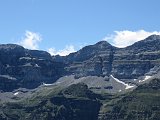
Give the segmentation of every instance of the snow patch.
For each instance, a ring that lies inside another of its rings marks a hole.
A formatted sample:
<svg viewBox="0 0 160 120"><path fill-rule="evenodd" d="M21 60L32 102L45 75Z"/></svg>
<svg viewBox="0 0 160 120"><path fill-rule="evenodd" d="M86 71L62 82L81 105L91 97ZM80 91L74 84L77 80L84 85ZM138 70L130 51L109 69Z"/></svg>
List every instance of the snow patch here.
<svg viewBox="0 0 160 120"><path fill-rule="evenodd" d="M129 89L134 87L136 86L132 85L126 84L126 88L124 89Z"/></svg>
<svg viewBox="0 0 160 120"><path fill-rule="evenodd" d="M153 76L144 76L146 77L142 80L139 80L139 82L143 82L146 81L152 77Z"/></svg>
<svg viewBox="0 0 160 120"><path fill-rule="evenodd" d="M136 81L138 79L133 79L133 81Z"/></svg>
<svg viewBox="0 0 160 120"><path fill-rule="evenodd" d="M32 64L31 63L27 63L24 65L22 66L28 67L32 67Z"/></svg>
<svg viewBox="0 0 160 120"><path fill-rule="evenodd" d="M22 57L18 59L20 59L20 60L24 59L29 60L33 59L29 57Z"/></svg>
<svg viewBox="0 0 160 120"><path fill-rule="evenodd" d="M114 77L112 76L114 75L110 75L115 81L124 85L125 86L127 87L124 89L129 89L135 87L134 85L130 85L125 83L126 82L121 81Z"/></svg>
<svg viewBox="0 0 160 120"><path fill-rule="evenodd" d="M15 96L19 94L19 92L16 92L12 95L16 95Z"/></svg>
<svg viewBox="0 0 160 120"><path fill-rule="evenodd" d="M0 75L0 77L9 79L14 80L15 80L17 79L8 75Z"/></svg>
<svg viewBox="0 0 160 120"><path fill-rule="evenodd" d="M57 81L59 82L54 83L56 84L60 84L62 82Z"/></svg>
<svg viewBox="0 0 160 120"><path fill-rule="evenodd" d="M35 67L41 67L37 64L35 64Z"/></svg>
<svg viewBox="0 0 160 120"><path fill-rule="evenodd" d="M49 84L43 83L43 86L50 86L54 84Z"/></svg>

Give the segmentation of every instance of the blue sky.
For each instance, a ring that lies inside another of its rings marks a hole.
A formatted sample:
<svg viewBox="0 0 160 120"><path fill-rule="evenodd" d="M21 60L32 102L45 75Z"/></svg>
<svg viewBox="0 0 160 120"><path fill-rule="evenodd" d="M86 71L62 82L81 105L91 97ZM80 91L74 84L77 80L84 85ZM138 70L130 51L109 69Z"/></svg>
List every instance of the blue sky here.
<svg viewBox="0 0 160 120"><path fill-rule="evenodd" d="M160 28L160 17L159 13L160 9L160 0L0 0L0 43L17 43L22 45L28 48L34 49L49 50L54 54L60 54L63 52L72 52L77 50L81 48L82 46L92 44L104 39L117 46L122 47L126 46L153 33L155 34L159 34ZM132 37L132 39L128 39L128 37Z"/></svg>

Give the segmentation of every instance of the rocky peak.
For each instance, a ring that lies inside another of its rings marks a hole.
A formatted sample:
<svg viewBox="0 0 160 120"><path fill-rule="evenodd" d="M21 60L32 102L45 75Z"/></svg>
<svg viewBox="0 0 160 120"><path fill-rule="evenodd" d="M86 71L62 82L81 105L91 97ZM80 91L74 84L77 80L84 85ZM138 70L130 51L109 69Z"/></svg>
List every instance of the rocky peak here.
<svg viewBox="0 0 160 120"><path fill-rule="evenodd" d="M64 61L66 63L78 62L82 62L94 57L97 56L107 53L106 54L110 53L114 48L115 50L115 47L114 47L106 41L101 41L97 43L96 44L83 47L83 48L76 52L64 57L55 56L54 59L56 61Z"/></svg>
<svg viewBox="0 0 160 120"><path fill-rule="evenodd" d="M137 42L132 45L125 48L123 49L129 53L138 53L136 54L144 52L150 52L159 51L160 49L160 35L152 35L143 40Z"/></svg>
<svg viewBox="0 0 160 120"><path fill-rule="evenodd" d="M146 38L145 40L148 41L160 40L160 35L159 35L153 34L155 35L152 35Z"/></svg>
<svg viewBox="0 0 160 120"><path fill-rule="evenodd" d="M7 50L20 49L25 49L21 46L16 44L0 44L0 50L5 49L3 50Z"/></svg>
<svg viewBox="0 0 160 120"><path fill-rule="evenodd" d="M4 64L17 64L17 60L21 57L25 55L25 49L21 46L14 44L1 44L0 47L0 61Z"/></svg>
<svg viewBox="0 0 160 120"><path fill-rule="evenodd" d="M0 52L3 53L7 53L5 54L10 53L11 55L14 54L19 54L24 53L24 49L25 50L22 46L14 44L0 44Z"/></svg>
<svg viewBox="0 0 160 120"><path fill-rule="evenodd" d="M102 49L110 47L113 47L111 44L106 41L101 41L97 43L94 45L98 48Z"/></svg>
<svg viewBox="0 0 160 120"><path fill-rule="evenodd" d="M50 82L51 83L55 80L60 77L63 72L63 63L55 62L52 61L52 57L51 56L48 52L35 50L30 50L26 49L21 46L13 44L1 44L0 47L0 90L7 91L11 91L15 89L20 87L29 88L34 88L38 86L43 82L48 83Z"/></svg>

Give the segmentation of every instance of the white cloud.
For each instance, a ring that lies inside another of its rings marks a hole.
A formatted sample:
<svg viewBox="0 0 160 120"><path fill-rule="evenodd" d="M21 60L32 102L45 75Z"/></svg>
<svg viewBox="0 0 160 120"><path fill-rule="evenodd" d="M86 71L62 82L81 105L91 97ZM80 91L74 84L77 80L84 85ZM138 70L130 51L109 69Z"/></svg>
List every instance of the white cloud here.
<svg viewBox="0 0 160 120"><path fill-rule="evenodd" d="M115 34L112 34L105 37L104 40L108 41L112 41L112 44L117 47L121 47L120 48L128 46L138 41L142 40L151 35L154 34L160 35L160 31L156 31L150 32L143 30L133 31L125 30L123 31L114 31Z"/></svg>
<svg viewBox="0 0 160 120"><path fill-rule="evenodd" d="M64 49L60 50L56 50L55 48L49 48L48 51L51 55L56 55L65 56L73 52L75 52L75 49L73 45L67 45Z"/></svg>
<svg viewBox="0 0 160 120"><path fill-rule="evenodd" d="M35 33L30 31L26 31L24 39L23 37L22 40L19 42L17 43L28 49L38 49L39 47L38 43L41 42L42 38L41 40L41 35L39 33Z"/></svg>

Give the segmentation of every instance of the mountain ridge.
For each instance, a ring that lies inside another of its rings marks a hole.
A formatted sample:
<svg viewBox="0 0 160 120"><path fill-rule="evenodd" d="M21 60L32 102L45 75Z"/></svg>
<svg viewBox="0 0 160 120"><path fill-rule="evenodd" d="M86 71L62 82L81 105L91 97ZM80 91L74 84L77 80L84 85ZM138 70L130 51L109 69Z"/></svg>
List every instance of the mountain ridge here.
<svg viewBox="0 0 160 120"><path fill-rule="evenodd" d="M101 41L93 45L87 46L76 52L64 57L58 56L52 56L48 53L44 51L32 50L25 49L21 46L8 44L9 45L0 45L0 119L5 120L48 120L52 119L57 120L107 120L105 119L114 120L143 120L159 120L160 118L159 114L160 108L159 100L160 92L160 41L159 36L154 36L154 35L125 48L116 48L105 41Z"/></svg>
<svg viewBox="0 0 160 120"><path fill-rule="evenodd" d="M160 36L152 35L145 39L125 48L118 48L113 46L106 41L101 41L93 45L87 46L76 52L64 57L58 56L51 56L48 52L36 50L28 50L21 46L13 44L4 44L0 45L0 76L1 74L0 81L1 81L0 86L0 90L7 90L11 91L18 88L23 87L32 89L37 87L43 83L53 83L61 77L66 76L73 75L77 78L85 77L90 76L99 76L103 77L112 75L117 78L121 80L128 80L128 81L139 78L141 76L143 76L159 64L160 54L159 55L160 47Z"/></svg>

